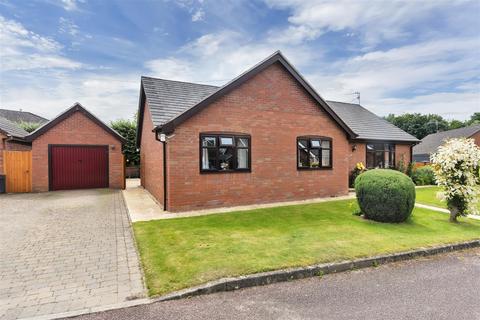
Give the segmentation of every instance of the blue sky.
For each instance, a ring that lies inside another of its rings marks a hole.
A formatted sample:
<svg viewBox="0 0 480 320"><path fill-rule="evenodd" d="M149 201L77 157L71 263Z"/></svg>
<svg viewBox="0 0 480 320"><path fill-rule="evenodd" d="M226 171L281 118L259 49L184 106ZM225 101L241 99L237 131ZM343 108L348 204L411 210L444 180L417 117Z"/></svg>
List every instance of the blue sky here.
<svg viewBox="0 0 480 320"><path fill-rule="evenodd" d="M155 1L59 0L0 0L0 107L28 110L51 118L67 107L78 101L106 121L132 117L137 108L140 75L146 75L170 79L221 85L277 50L281 50L325 99L353 102L355 90L360 92L362 104L380 115L409 112L437 113L449 119L467 119L475 111L480 111L480 1L332 1L314 0L216 1L172 0Z"/></svg>

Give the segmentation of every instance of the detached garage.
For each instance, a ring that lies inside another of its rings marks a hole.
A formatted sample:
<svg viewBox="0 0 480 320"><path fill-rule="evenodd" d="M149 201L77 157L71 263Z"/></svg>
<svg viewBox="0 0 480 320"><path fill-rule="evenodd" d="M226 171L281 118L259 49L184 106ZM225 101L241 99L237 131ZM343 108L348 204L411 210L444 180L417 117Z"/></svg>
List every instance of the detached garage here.
<svg viewBox="0 0 480 320"><path fill-rule="evenodd" d="M124 188L124 159L122 151L122 145L125 139L78 103L76 104L26 137L26 141L31 142L32 148L32 192L38 192L60 190L95 188Z"/></svg>

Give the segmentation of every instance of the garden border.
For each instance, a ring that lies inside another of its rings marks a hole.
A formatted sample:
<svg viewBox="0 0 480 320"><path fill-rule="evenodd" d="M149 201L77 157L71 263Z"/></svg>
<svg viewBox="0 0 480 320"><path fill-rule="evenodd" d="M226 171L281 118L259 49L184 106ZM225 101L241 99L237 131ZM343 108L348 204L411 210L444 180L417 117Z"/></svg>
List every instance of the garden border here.
<svg viewBox="0 0 480 320"><path fill-rule="evenodd" d="M330 263L318 264L305 267L285 269L267 272L258 273L242 276L230 278L224 278L208 282L202 285L197 286L170 293L162 296L152 297L152 302L157 302L181 299L195 296L227 291L231 291L244 288L266 285L281 282L312 277L370 267L400 261L410 260L419 257L425 257L443 253L472 248L480 247L480 240L469 241L439 246L424 248L403 252L345 261Z"/></svg>

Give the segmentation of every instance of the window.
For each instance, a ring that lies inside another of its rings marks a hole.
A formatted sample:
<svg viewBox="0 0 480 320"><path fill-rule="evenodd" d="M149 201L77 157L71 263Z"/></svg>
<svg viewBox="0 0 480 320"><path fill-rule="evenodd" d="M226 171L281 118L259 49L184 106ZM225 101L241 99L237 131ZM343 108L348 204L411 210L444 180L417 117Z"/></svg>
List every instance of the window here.
<svg viewBox="0 0 480 320"><path fill-rule="evenodd" d="M297 140L297 169L315 169L332 168L332 142L331 138L323 137L298 137Z"/></svg>
<svg viewBox="0 0 480 320"><path fill-rule="evenodd" d="M201 134L200 137L200 156L201 160L200 167L200 172L218 172L241 171L250 171L250 137L245 135Z"/></svg>
<svg viewBox="0 0 480 320"><path fill-rule="evenodd" d="M390 168L395 166L395 145L386 143L371 143L366 145L366 162L367 168Z"/></svg>

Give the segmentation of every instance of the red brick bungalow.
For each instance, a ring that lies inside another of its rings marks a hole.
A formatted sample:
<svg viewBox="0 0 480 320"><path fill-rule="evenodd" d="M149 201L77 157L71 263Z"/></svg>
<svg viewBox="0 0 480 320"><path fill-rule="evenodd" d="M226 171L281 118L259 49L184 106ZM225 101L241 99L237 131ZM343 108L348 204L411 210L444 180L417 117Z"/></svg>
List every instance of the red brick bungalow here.
<svg viewBox="0 0 480 320"><path fill-rule="evenodd" d="M122 147L125 139L78 103L75 104L53 119L29 134L25 132L15 135L11 134L4 143L7 149L12 144L23 146L24 150L31 150L31 158L28 164L22 164L14 161L8 166L11 168L10 175L23 174L24 172L29 174L29 187L22 191L40 192L58 190L93 188L124 188L124 161ZM7 182L11 178L7 172Z"/></svg>
<svg viewBox="0 0 480 320"><path fill-rule="evenodd" d="M387 167L402 161L411 162L411 148L418 140L358 105L323 100L313 88L285 58L281 53L277 52L230 82L221 87L142 77L140 95L137 140L141 155L141 183L168 211L176 211L294 200L343 195L348 192L348 175L358 161L365 163L370 167Z"/></svg>

